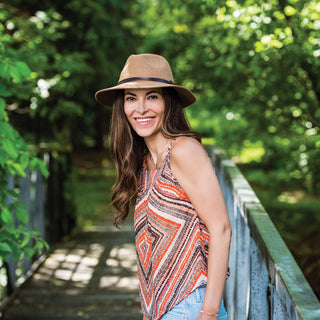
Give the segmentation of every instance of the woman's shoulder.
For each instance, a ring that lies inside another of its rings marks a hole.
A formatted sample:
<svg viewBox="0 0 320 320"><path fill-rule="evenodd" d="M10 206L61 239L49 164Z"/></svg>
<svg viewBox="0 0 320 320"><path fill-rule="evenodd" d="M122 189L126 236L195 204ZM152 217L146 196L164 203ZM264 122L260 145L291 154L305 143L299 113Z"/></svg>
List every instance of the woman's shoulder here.
<svg viewBox="0 0 320 320"><path fill-rule="evenodd" d="M199 160L200 157L201 159L204 155L208 156L202 144L196 139L192 137L186 136L179 136L181 137L177 137L173 143L172 148L170 159L175 163L180 164L178 163L193 162Z"/></svg>

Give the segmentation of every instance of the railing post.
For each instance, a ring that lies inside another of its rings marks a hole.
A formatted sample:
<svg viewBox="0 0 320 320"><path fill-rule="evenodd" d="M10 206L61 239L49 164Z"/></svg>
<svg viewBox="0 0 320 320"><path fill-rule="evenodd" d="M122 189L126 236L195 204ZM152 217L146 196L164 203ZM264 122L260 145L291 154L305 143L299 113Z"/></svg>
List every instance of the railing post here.
<svg viewBox="0 0 320 320"><path fill-rule="evenodd" d="M42 237L44 238L45 236L45 224L44 220L45 212L45 186L44 179L39 169L36 170L35 192L35 202L34 206L35 210L35 223L34 227L40 232Z"/></svg>
<svg viewBox="0 0 320 320"><path fill-rule="evenodd" d="M8 281L7 288L7 294L11 294L15 288L16 278L16 274L15 272L16 268L16 264L13 258L11 253L9 256L8 263L5 263ZM14 188L14 176L10 174L9 173L8 179L7 177L8 183L7 185L9 190L13 190ZM6 201L6 204L10 204L13 200L12 196L9 196Z"/></svg>
<svg viewBox="0 0 320 320"><path fill-rule="evenodd" d="M19 183L19 184L20 195L19 200L27 207L25 208L29 214L29 221L28 230L32 230L32 218L31 201L30 196L31 192L30 173L28 167L25 171L26 175L25 177L21 177ZM24 259L23 262L23 268L24 274L30 269L31 265L31 260L30 258L28 259ZM30 246L31 244L31 239L29 242Z"/></svg>
<svg viewBox="0 0 320 320"><path fill-rule="evenodd" d="M250 245L251 253L251 261L250 268L251 266L250 293L250 301L249 318L256 320L269 320L269 302L268 298L269 284L269 278L267 269L263 261L256 244L252 237L251 239Z"/></svg>
<svg viewBox="0 0 320 320"><path fill-rule="evenodd" d="M236 315L235 319L247 319L248 310L249 306L249 294L250 272L250 233L249 229L244 220L238 208L237 207L236 233L236 237L237 247L236 251L237 256L236 260L237 260L235 273L236 275Z"/></svg>
<svg viewBox="0 0 320 320"><path fill-rule="evenodd" d="M274 286L272 286L271 289L271 298L270 296L271 304L271 319L274 320L281 320L296 319L295 317L293 318L289 318L287 313L286 310L286 309L281 301L279 296Z"/></svg>

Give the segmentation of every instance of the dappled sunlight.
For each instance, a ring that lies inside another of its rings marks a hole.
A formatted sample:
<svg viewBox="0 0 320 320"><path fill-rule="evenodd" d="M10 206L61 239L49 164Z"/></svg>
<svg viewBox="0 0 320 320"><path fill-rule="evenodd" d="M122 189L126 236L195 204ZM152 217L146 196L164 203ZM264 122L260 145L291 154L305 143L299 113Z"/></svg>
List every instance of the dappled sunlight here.
<svg viewBox="0 0 320 320"><path fill-rule="evenodd" d="M117 287L122 288L129 288L133 289L138 287L139 283L137 278L129 277L123 277L119 282L117 285Z"/></svg>
<svg viewBox="0 0 320 320"><path fill-rule="evenodd" d="M108 249L100 243L88 243L87 248L57 249L49 256L37 274L33 275L35 280L40 280L45 282L50 281L53 286L72 286L80 288L95 285L99 288L110 288L115 291L118 288L137 292L138 286L135 245L132 243L126 243L115 245ZM73 290L68 290L69 293L73 294Z"/></svg>
<svg viewBox="0 0 320 320"><path fill-rule="evenodd" d="M128 289L134 290L138 288L139 283L137 278L135 277L129 277L111 276L106 276L101 278L99 286L101 288L107 288L111 287L115 288Z"/></svg>
<svg viewBox="0 0 320 320"><path fill-rule="evenodd" d="M62 270L58 269L60 270L56 270L55 274L55 278L62 280L70 280L72 276L72 271L70 270Z"/></svg>
<svg viewBox="0 0 320 320"><path fill-rule="evenodd" d="M14 300L14 306L10 311L13 315L13 319L17 319L16 314L23 314L22 308L29 308L32 315L36 315L40 319L45 319L44 314L54 315L62 319L76 315L80 318L88 319L92 316L96 319L107 319L124 315L122 319L141 318L141 311L139 299L136 255L133 230L129 223L119 231L110 231L109 226L101 223L99 227L92 227L75 234L57 246L51 253L30 280L28 284L28 289L21 293L18 299Z"/></svg>
<svg viewBox="0 0 320 320"><path fill-rule="evenodd" d="M107 265L111 265L110 266L114 265L123 267L132 271L136 271L137 270L136 263L136 252L135 245L131 244L127 244L121 247L116 247L111 250L110 255L111 259L107 259Z"/></svg>
<svg viewBox="0 0 320 320"><path fill-rule="evenodd" d="M303 199L304 199L306 193L301 190L297 190L295 191L287 191L283 192L278 196L278 200L281 202L284 202L293 204L298 202Z"/></svg>
<svg viewBox="0 0 320 320"><path fill-rule="evenodd" d="M123 269L127 270L136 275L137 270L136 259L136 250L134 244L124 244L126 245L114 247L110 252L110 258L106 259L106 264L114 274L119 267ZM117 276L109 276L101 278L100 287L105 287L114 286L117 288L126 288L134 290L138 288L138 280L136 276L130 276L132 277L124 276L123 277Z"/></svg>

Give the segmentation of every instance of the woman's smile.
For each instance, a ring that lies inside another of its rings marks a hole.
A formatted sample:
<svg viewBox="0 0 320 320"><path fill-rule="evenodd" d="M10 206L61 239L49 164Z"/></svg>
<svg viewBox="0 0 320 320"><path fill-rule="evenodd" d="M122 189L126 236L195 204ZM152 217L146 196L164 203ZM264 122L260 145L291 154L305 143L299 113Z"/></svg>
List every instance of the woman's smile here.
<svg viewBox="0 0 320 320"><path fill-rule="evenodd" d="M135 118L136 121L139 125L144 126L150 125L154 118L155 117L138 117L140 118Z"/></svg>

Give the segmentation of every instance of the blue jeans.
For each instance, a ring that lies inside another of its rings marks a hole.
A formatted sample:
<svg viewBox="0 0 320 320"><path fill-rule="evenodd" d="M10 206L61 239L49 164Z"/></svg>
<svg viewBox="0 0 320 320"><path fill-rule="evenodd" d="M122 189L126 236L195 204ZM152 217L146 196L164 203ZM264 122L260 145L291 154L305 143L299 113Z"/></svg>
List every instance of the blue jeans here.
<svg viewBox="0 0 320 320"><path fill-rule="evenodd" d="M176 320L180 319L187 320L195 320L200 313L204 299L206 288L206 286L201 286L193 291L193 292L184 299L160 318L160 320ZM221 303L218 318L220 320L228 320L226 311L222 300Z"/></svg>

